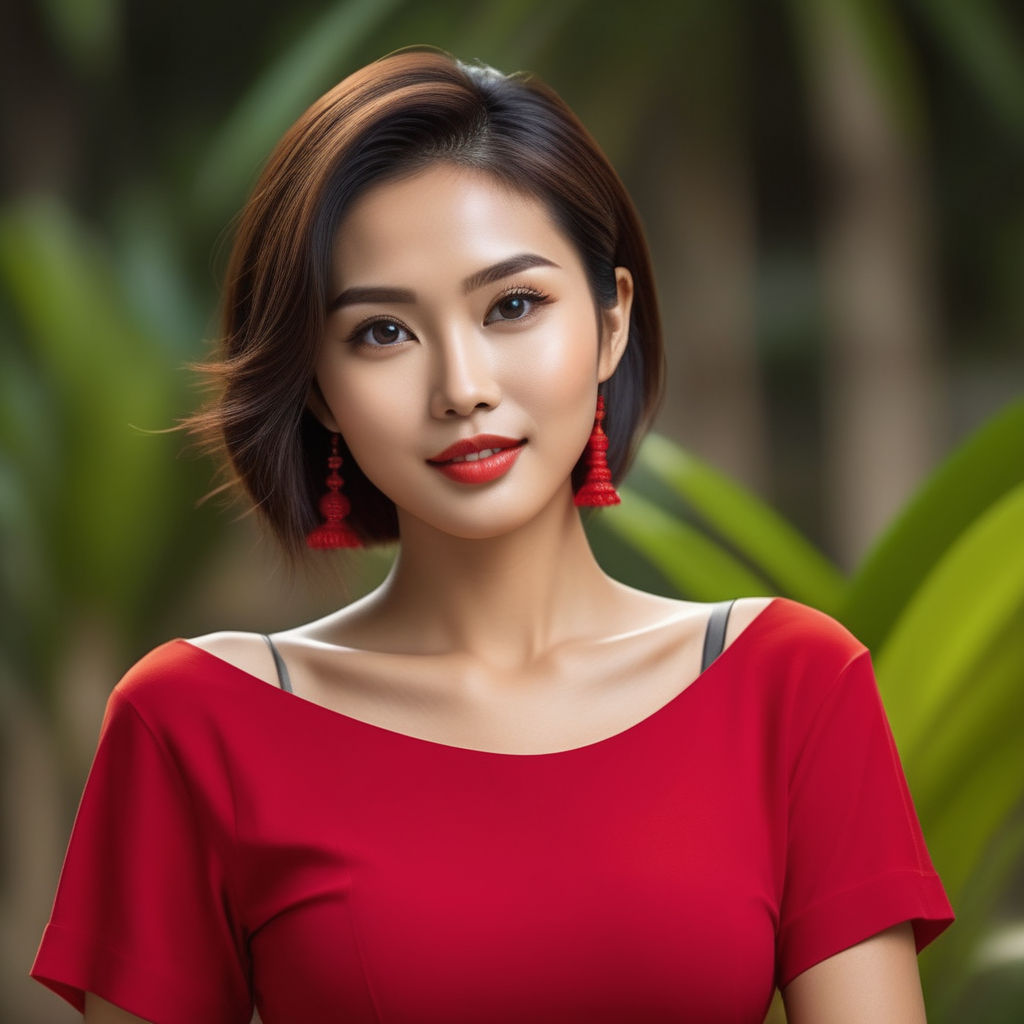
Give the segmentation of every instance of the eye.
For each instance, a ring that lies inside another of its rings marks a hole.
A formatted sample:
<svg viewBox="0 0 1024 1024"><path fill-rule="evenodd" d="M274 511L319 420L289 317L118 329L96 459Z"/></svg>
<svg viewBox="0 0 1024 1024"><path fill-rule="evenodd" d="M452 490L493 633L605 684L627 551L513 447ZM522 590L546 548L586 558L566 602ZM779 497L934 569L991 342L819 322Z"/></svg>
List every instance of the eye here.
<svg viewBox="0 0 1024 1024"><path fill-rule="evenodd" d="M370 348L392 347L400 342L411 339L412 335L405 327L395 320L381 318L365 322L355 329L350 339L353 344Z"/></svg>
<svg viewBox="0 0 1024 1024"><path fill-rule="evenodd" d="M493 305L484 321L485 324L514 321L526 319L535 312L536 308L548 300L548 296L538 291L531 289L517 288L506 293Z"/></svg>

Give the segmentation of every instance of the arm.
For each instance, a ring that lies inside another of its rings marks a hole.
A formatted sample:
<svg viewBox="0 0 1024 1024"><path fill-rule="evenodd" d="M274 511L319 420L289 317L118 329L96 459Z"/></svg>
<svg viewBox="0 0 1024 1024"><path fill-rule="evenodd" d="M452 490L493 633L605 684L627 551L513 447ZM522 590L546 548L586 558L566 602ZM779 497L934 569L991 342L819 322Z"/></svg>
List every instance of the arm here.
<svg viewBox="0 0 1024 1024"><path fill-rule="evenodd" d="M252 1004L243 926L229 895L234 832L230 779L218 767L216 705L202 702L207 686L186 684L189 673L201 671L208 657L183 643L165 645L137 664L111 692L95 755L73 825L52 911L30 974L94 1021L249 1020ZM111 1017L109 1002L136 1015Z"/></svg>
<svg viewBox="0 0 1024 1024"><path fill-rule="evenodd" d="M906 920L813 966L793 979L782 992L788 1024L926 1024L925 1008L917 963L914 936L910 922Z"/></svg>
<svg viewBox="0 0 1024 1024"><path fill-rule="evenodd" d="M150 1024L147 1021L120 1008L91 992L85 992L84 1024Z"/></svg>

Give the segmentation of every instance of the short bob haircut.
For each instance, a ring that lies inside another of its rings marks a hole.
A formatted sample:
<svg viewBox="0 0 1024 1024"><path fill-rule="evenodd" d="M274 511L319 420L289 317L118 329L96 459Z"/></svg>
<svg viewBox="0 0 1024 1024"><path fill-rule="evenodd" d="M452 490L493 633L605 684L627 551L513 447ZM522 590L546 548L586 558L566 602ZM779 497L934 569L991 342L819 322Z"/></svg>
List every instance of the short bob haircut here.
<svg viewBox="0 0 1024 1024"><path fill-rule="evenodd" d="M612 377L602 385L607 407L608 460L614 481L622 479L660 402L665 374L661 330L649 255L637 214L618 176L582 124L550 87L525 74L505 75L483 65L467 65L435 49L414 48L391 54L353 73L313 104L288 131L271 155L239 219L224 290L220 360L201 367L216 386L214 401L183 424L211 450L226 456L227 467L292 557L304 550L306 534L319 522L318 501L324 489L329 434L307 407L327 314L333 240L349 205L371 186L408 176L434 162L444 161L486 172L504 185L542 201L581 257L596 308L616 302L615 266L627 267L634 280L634 297L627 347ZM345 490L353 506L348 521L366 544L393 541L399 536L395 505L364 476L341 439ZM574 490L583 482L583 455L572 472Z"/></svg>

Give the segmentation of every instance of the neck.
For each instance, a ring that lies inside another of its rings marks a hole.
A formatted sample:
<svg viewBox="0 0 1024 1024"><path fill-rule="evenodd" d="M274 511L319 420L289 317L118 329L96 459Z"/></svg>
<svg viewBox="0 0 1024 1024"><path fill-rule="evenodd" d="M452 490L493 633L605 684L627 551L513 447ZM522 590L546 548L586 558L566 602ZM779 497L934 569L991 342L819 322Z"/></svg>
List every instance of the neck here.
<svg viewBox="0 0 1024 1024"><path fill-rule="evenodd" d="M616 584L601 570L590 548L569 489L541 514L517 529L493 538L465 539L441 532L419 520L400 518L401 549L387 579L371 597L375 613L419 653L466 653L496 667L509 668L527 664L559 643L592 631Z"/></svg>

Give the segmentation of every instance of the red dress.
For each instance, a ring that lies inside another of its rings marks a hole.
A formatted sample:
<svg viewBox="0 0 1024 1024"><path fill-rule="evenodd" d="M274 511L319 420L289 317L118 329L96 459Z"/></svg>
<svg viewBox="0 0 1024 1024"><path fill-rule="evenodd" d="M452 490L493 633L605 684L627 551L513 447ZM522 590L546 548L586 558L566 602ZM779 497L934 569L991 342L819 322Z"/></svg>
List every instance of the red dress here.
<svg viewBox="0 0 1024 1024"><path fill-rule="evenodd" d="M831 617L788 599L776 598L694 682L649 717L609 738L556 753L492 753L416 738L346 716L269 685L181 639L159 647L134 666L112 692L47 928L30 974L81 1010L86 989L156 1024L247 1024L255 1004L264 1024L427 1024L566 1022L761 1024L774 989L821 960L899 922L911 920L919 950L949 925L954 916L926 850L865 647Z"/></svg>

